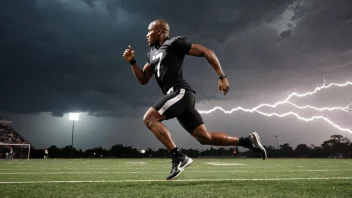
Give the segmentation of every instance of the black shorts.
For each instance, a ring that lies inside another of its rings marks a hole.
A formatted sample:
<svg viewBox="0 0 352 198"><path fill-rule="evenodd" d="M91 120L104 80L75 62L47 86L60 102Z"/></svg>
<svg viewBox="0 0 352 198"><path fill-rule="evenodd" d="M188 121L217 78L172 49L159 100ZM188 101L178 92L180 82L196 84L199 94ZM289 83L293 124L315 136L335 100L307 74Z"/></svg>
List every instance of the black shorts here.
<svg viewBox="0 0 352 198"><path fill-rule="evenodd" d="M176 90L173 92L166 95L155 103L152 107L158 111L162 115L166 115L166 120L171 119L176 117L179 122L185 130L191 133L195 128L204 123L202 118L198 111L195 108L195 94L193 91L181 88Z"/></svg>

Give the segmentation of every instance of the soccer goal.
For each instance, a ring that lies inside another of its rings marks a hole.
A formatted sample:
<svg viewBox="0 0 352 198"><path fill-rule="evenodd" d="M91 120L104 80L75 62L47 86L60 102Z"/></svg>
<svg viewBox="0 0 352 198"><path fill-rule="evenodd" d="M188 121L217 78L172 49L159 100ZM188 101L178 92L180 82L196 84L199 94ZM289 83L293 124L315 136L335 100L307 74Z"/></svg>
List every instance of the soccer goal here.
<svg viewBox="0 0 352 198"><path fill-rule="evenodd" d="M4 143L0 143L0 151L1 159L29 159L30 157L30 151L31 145L29 144L18 144Z"/></svg>

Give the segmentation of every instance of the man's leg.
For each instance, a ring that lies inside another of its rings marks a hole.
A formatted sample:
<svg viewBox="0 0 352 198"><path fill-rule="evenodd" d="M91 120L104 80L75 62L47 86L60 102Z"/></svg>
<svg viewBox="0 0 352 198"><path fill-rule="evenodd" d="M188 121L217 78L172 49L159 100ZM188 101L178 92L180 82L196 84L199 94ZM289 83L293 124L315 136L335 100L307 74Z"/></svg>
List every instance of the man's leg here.
<svg viewBox="0 0 352 198"><path fill-rule="evenodd" d="M192 132L192 136L193 136L203 145L224 146L241 146L247 148L252 149L258 152L260 152L263 159L264 161L267 157L266 151L265 149L262 145L260 141L259 135L255 132L251 134L247 137L245 138L241 138L230 136L228 134L221 132L208 132L204 124L202 124L195 128Z"/></svg>
<svg viewBox="0 0 352 198"><path fill-rule="evenodd" d="M180 175L186 167L187 167L194 161L186 155L181 152L176 146L172 139L170 131L166 127L165 125L161 123L164 120L171 119L183 113L185 108L184 101L188 99L185 95L186 90L182 89L167 95L162 98L153 105L146 113L143 120L145 124L153 133L164 146L169 150L172 157L172 168L169 174L166 179L169 180L174 179Z"/></svg>
<svg viewBox="0 0 352 198"><path fill-rule="evenodd" d="M149 128L161 143L168 149L172 156L173 157L184 157L184 155L176 146L173 140L170 132L166 126L161 122L166 119L166 116L161 114L152 107L146 112L146 113L143 120L144 120L145 125Z"/></svg>
<svg viewBox="0 0 352 198"><path fill-rule="evenodd" d="M246 147L249 143L248 139L246 142L246 138L240 138L232 136L230 136L227 134L223 132L208 132L204 124L197 126L193 131L192 134L193 138L194 137L203 145L223 146L242 146Z"/></svg>
<svg viewBox="0 0 352 198"><path fill-rule="evenodd" d="M162 121L166 119L166 115L160 115L158 111L157 111L153 108L149 108L149 109L144 116L143 120L144 120L145 125L149 128L161 143L170 151L176 147L175 143L172 139L171 134L170 132L162 122Z"/></svg>

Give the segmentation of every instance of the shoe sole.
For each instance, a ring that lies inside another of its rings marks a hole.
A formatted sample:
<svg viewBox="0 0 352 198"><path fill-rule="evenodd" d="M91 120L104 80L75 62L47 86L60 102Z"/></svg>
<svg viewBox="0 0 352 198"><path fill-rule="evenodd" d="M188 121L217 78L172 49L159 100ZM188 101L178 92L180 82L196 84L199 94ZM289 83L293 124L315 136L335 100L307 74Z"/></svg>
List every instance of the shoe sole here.
<svg viewBox="0 0 352 198"><path fill-rule="evenodd" d="M188 162L184 165L184 167L180 169L180 171L175 177L168 179L169 180L167 181L172 180L178 177L186 168L192 164L193 160L192 158L189 158Z"/></svg>
<svg viewBox="0 0 352 198"><path fill-rule="evenodd" d="M259 135L255 132L254 132L250 135L252 135L254 142L255 146L259 148L261 151L262 153L262 157L264 161L267 157L266 149L263 147L260 141L260 139Z"/></svg>

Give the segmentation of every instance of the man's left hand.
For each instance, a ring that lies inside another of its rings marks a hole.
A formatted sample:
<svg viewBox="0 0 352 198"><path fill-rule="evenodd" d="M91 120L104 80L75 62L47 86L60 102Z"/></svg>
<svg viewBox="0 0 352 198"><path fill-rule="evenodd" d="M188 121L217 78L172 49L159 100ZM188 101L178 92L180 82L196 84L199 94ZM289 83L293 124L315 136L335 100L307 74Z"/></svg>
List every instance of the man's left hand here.
<svg viewBox="0 0 352 198"><path fill-rule="evenodd" d="M224 93L225 96L228 92L229 90L230 85L229 87L229 83L227 79L228 78L221 78L223 79L219 79L218 84L218 88L219 92L223 91Z"/></svg>

